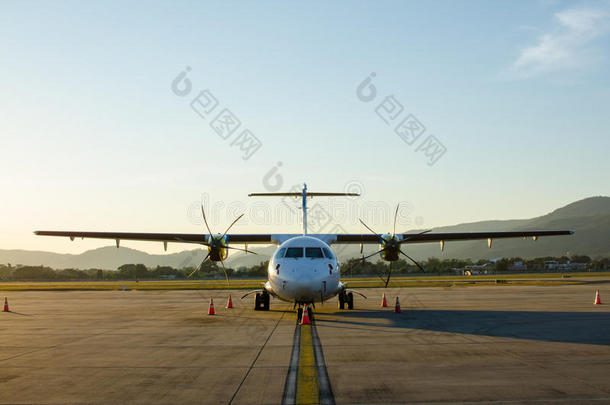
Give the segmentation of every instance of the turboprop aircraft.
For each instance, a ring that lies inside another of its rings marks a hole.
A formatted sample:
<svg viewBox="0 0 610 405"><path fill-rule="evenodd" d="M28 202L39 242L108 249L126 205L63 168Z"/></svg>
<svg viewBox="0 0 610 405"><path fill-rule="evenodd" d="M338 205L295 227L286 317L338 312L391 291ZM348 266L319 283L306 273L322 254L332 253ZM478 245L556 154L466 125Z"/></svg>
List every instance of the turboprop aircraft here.
<svg viewBox="0 0 610 405"><path fill-rule="evenodd" d="M278 246L268 264L268 280L260 289L246 294L242 298L255 293L255 310L269 310L271 296L290 302L299 307L299 313L303 305L325 301L338 295L340 309L354 309L353 292L340 279L341 271L340 266L331 246L337 244L360 244L361 250L364 244L379 244L379 251L362 258L363 260L379 253L382 260L392 262L398 260L401 254L423 269L417 262L403 251L402 246L414 243L439 242L442 251L445 242L469 240L486 239L491 249L492 239L509 238L531 238L535 241L539 237L546 236L569 235L574 232L565 230L536 230L507 232L437 233L426 231L418 233L396 233L396 219L398 212L398 206L395 213L393 233L380 234L375 232L361 220L359 221L372 233L368 234L307 234L307 199L314 197L359 196L353 193L308 192L305 183L301 192L269 193L250 193L250 197L272 196L277 197L298 197L302 198L303 224L303 234L233 234L227 233L243 214L236 218L223 234L212 234L202 206L202 213L208 234L151 233L97 232L63 231L35 231L36 235L69 237L72 241L76 238L91 238L114 239L118 248L121 240L158 241L163 243L165 250L168 243L187 243L205 245L208 249L208 253L194 273L208 260L220 262L227 276L223 261L227 258L229 250L240 250L249 253L248 244L274 244ZM238 248L229 244L245 244L245 249ZM390 280L391 266L385 284L386 288Z"/></svg>

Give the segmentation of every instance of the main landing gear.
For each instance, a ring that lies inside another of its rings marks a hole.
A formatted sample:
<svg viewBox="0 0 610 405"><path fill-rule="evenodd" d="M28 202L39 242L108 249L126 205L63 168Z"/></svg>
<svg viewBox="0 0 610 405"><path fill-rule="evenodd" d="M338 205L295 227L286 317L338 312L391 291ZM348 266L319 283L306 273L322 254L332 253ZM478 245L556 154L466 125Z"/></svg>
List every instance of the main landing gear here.
<svg viewBox="0 0 610 405"><path fill-rule="evenodd" d="M270 296L268 292L266 291L261 292L263 293L257 293L255 297L255 305L254 310L261 310L268 311L270 307Z"/></svg>
<svg viewBox="0 0 610 405"><path fill-rule="evenodd" d="M345 310L345 304L347 304L349 310L353 310L354 308L353 294L352 292L346 293L345 291L341 291L338 296L339 300L339 309L343 310L344 308Z"/></svg>

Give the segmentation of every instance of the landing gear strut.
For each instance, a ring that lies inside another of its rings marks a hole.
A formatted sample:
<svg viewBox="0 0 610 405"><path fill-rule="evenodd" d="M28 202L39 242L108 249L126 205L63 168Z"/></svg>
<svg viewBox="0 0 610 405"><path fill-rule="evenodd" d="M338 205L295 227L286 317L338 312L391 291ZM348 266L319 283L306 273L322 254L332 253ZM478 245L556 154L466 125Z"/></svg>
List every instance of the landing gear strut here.
<svg viewBox="0 0 610 405"><path fill-rule="evenodd" d="M254 309L257 310L261 310L268 311L270 307L270 296L268 292L265 291L261 293L257 293L255 297L255 305Z"/></svg>
<svg viewBox="0 0 610 405"><path fill-rule="evenodd" d="M354 309L353 298L353 293L351 292L347 293L343 291L339 293L339 309L345 309L345 304L347 304L349 310L353 310Z"/></svg>
<svg viewBox="0 0 610 405"><path fill-rule="evenodd" d="M297 313L297 323L299 324L301 323L304 310L303 304L302 303L298 303ZM311 304L307 304L308 312L308 316L311 322L313 319L314 305L312 302ZM295 308L297 304L297 303L295 303Z"/></svg>

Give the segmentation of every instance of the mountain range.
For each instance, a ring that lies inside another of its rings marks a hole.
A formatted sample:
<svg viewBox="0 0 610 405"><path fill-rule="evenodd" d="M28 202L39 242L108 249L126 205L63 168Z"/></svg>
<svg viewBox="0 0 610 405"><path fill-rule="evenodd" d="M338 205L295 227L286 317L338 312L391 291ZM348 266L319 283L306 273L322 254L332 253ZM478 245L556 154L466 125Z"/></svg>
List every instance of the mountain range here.
<svg viewBox="0 0 610 405"><path fill-rule="evenodd" d="M596 257L610 257L610 197L601 196L588 198L569 204L543 216L527 219L485 221L434 228L433 232L462 232L530 230L574 230L575 235L540 238L536 241L519 239L494 240L491 250L487 246L487 241L469 241L445 243L444 251L441 252L438 243L414 244L403 245L403 250L416 259L424 260L430 257L486 259L502 257L520 257L525 258L576 254ZM0 263L10 263L14 265L43 265L58 269L69 268L87 269L92 268L115 269L125 263L141 263L150 267L159 266L170 266L179 268L198 265L206 253L203 249L186 250L178 253L166 254L152 254L124 247L118 248L110 246L86 251L80 254L62 254L50 252L21 250L0 250ZM232 254L225 262L228 267L236 268L253 265L268 259L275 250L275 245L255 248L258 255L247 254L240 252ZM341 260L359 256L359 245L334 246ZM366 246L365 253L377 251L377 246ZM421 230L410 230L415 233Z"/></svg>

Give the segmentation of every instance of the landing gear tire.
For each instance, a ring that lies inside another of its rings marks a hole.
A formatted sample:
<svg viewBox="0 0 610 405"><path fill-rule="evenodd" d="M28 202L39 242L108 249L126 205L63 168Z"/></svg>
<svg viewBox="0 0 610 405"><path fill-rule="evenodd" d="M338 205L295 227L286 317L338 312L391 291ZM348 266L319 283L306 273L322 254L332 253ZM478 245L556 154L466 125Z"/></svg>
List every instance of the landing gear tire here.
<svg viewBox="0 0 610 405"><path fill-rule="evenodd" d="M263 309L265 311L269 311L270 307L270 297L269 293L265 292L263 292L261 297L262 301Z"/></svg>
<svg viewBox="0 0 610 405"><path fill-rule="evenodd" d="M351 292L347 294L347 301L349 311L354 309L353 292L352 294Z"/></svg>
<svg viewBox="0 0 610 405"><path fill-rule="evenodd" d="M347 296L345 292L343 291L341 292L340 292L338 296L339 302L339 308L340 310L344 310L345 308L345 304L347 300Z"/></svg>

